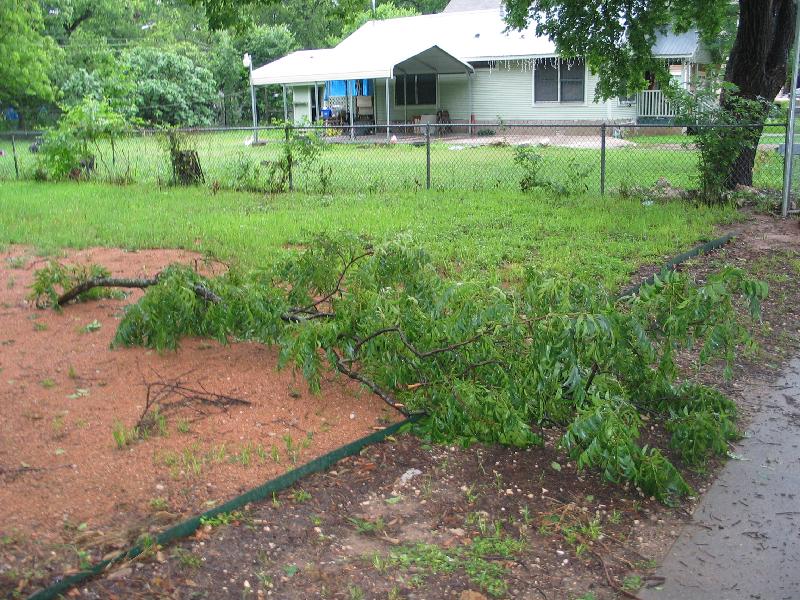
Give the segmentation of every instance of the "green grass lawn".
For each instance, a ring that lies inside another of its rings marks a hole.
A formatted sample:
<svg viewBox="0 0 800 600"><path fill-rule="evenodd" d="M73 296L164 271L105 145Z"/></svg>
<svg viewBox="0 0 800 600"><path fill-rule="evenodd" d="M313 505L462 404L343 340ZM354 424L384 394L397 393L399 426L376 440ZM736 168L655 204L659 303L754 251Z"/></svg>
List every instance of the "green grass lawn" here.
<svg viewBox="0 0 800 600"><path fill-rule="evenodd" d="M328 145L315 164L294 169L294 182L297 190L311 192L406 192L419 190L426 185L426 148L409 144L333 143ZM607 149L606 190L623 186L652 186L662 177L678 188L697 187L697 154L695 150L679 147L685 136L642 136L633 139L638 145ZM472 147L457 142L436 140L431 145L431 185L437 190L516 190L523 173L514 162L515 146L503 145ZM282 148L273 134L267 145L254 147L244 145L249 130L191 134L189 142L196 149L208 185L218 184L223 188L240 188L242 174L255 165L277 159ZM115 182L125 175L140 183L158 184L170 181L172 174L166 147L158 135L122 139L115 144L113 160L110 145L101 143L98 154L96 179ZM550 146L536 149L543 158L539 176L564 184L579 181L591 192L600 192L600 149ZM782 159L773 149L759 151L754 177L755 186L777 189L781 187ZM30 138L17 142L18 165L23 179L32 178L36 168L36 155L29 151ZM3 138L0 145L6 156L0 156L0 180L13 180L15 173L10 141Z"/></svg>
<svg viewBox="0 0 800 600"><path fill-rule="evenodd" d="M0 244L16 243L33 245L39 254L49 254L66 247L104 246L130 248L178 247L204 252L251 267L267 266L315 233L347 230L381 239L400 234L411 235L416 242L429 250L444 272L468 275L478 271L508 279L524 265L556 270L619 287L641 263L656 263L713 234L714 224L737 218L733 209L714 209L677 202L643 206L640 200L589 195L553 200L540 193L524 195L515 191L348 194L332 196L293 194L270 196L221 191L216 194L205 188L166 188L144 185L117 186L93 183L0 182Z"/></svg>

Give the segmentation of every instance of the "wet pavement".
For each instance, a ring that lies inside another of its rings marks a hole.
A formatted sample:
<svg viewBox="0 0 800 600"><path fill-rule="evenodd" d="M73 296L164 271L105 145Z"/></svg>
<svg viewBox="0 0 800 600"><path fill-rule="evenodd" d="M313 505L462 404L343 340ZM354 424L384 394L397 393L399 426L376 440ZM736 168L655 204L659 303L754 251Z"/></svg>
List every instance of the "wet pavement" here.
<svg viewBox="0 0 800 600"><path fill-rule="evenodd" d="M643 600L707 599L712 600L800 600L800 359L794 359L775 383L753 389L748 400L761 407L746 430L747 437L736 446L735 459L728 462L695 511L692 522L684 528L657 573L665 578L665 583L657 588L641 590L638 595Z"/></svg>

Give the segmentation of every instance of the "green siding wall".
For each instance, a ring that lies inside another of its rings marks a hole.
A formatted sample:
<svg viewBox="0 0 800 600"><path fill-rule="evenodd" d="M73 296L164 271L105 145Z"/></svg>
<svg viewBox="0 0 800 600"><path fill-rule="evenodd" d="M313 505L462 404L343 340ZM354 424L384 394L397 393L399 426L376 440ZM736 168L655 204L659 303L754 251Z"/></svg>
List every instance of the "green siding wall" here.
<svg viewBox="0 0 800 600"><path fill-rule="evenodd" d="M306 123L311 121L311 86L292 86L293 117L296 124Z"/></svg>
<svg viewBox="0 0 800 600"><path fill-rule="evenodd" d="M529 66L515 62L507 64L500 63L494 69L478 69L472 76L472 113L477 121L495 122L500 118L506 121L574 121L611 122L615 121L634 122L636 117L636 107L620 106L616 99L603 102L594 102L594 91L599 77L587 73L586 84L586 101L582 103L544 104L533 104L533 76ZM390 120L396 123L409 122L416 116L422 114L434 114L440 109L449 111L452 120L467 121L470 115L469 83L467 75L441 75L438 82L437 105L398 107L394 102L394 80L390 80ZM296 122L310 118L310 86L294 86L294 112ZM378 124L386 122L385 80L375 80L375 108Z"/></svg>

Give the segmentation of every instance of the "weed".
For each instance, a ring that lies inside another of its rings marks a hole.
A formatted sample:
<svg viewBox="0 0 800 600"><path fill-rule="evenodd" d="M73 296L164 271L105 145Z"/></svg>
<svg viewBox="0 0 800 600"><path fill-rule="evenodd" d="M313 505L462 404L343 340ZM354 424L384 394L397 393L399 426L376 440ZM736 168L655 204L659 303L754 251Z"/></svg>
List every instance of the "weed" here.
<svg viewBox="0 0 800 600"><path fill-rule="evenodd" d="M68 374L67 372L68 378L69 378L73 380L78 378L78 376L74 366L70 365L68 369Z"/></svg>
<svg viewBox="0 0 800 600"><path fill-rule="evenodd" d="M288 455L290 460L293 465L297 465L300 450L294 442L290 434L285 434L283 438L286 450L286 454Z"/></svg>
<svg viewBox="0 0 800 600"><path fill-rule="evenodd" d="M210 517L204 516L200 518L201 525L206 525L212 527L217 527L227 525L241 521L245 516L242 511L233 511L229 512L222 512Z"/></svg>
<svg viewBox="0 0 800 600"><path fill-rule="evenodd" d="M172 557L177 559L181 567L189 569L197 569L201 567L202 563L202 558L190 551L183 548L177 548L172 552Z"/></svg>
<svg viewBox="0 0 800 600"><path fill-rule="evenodd" d="M270 449L270 456L273 461L277 464L280 464L280 453L278 449L275 445L272 445Z"/></svg>
<svg viewBox="0 0 800 600"><path fill-rule="evenodd" d="M622 588L627 591L634 592L642 587L643 583L644 583L642 577L638 575L632 575L625 577L622 584Z"/></svg>
<svg viewBox="0 0 800 600"><path fill-rule="evenodd" d="M287 577L291 578L299 571L299 567L295 564L291 563L293 564L288 564L283 566L283 571Z"/></svg>
<svg viewBox="0 0 800 600"><path fill-rule="evenodd" d="M488 536L475 536L469 546L461 547L441 547L436 545L420 543L408 546L401 546L390 552L387 558L388 564L405 569L414 569L420 573L411 578L418 577L417 584L422 583L422 578L431 575L451 573L462 567L470 580L494 597L506 596L508 586L505 580L506 567L496 561L497 557L508 560L512 558L524 549L526 542L503 535L495 526L495 532Z"/></svg>
<svg viewBox="0 0 800 600"><path fill-rule="evenodd" d="M256 573L258 580L262 587L269 589L273 588L273 579L271 575L262 570Z"/></svg>
<svg viewBox="0 0 800 600"><path fill-rule="evenodd" d="M519 508L519 513L521 516L525 525L530 525L532 519L528 505L524 505Z"/></svg>
<svg viewBox="0 0 800 600"><path fill-rule="evenodd" d="M365 519L356 517L347 518L355 527L358 533L365 535L374 535L385 530L385 521L380 517L374 520Z"/></svg>
<svg viewBox="0 0 800 600"><path fill-rule="evenodd" d="M16 256L14 257L7 257L5 260L9 268L14 269L23 269L28 259L24 256Z"/></svg>
<svg viewBox="0 0 800 600"><path fill-rule="evenodd" d="M359 587L354 585L348 585L348 595L350 600L364 600L365 594L363 590Z"/></svg>
<svg viewBox="0 0 800 600"><path fill-rule="evenodd" d="M477 500L480 495L479 493L475 491L475 485L471 485L466 487L464 490L466 498L468 504L474 504Z"/></svg>
<svg viewBox="0 0 800 600"><path fill-rule="evenodd" d="M169 505L166 499L161 497L155 497L150 500L149 505L152 510L159 511L163 511L168 509Z"/></svg>
<svg viewBox="0 0 800 600"><path fill-rule="evenodd" d="M55 416L54 416L51 422L51 427L53 431L54 436L58 437L63 435L65 426L65 414L60 414Z"/></svg>
<svg viewBox="0 0 800 600"><path fill-rule="evenodd" d="M130 428L126 427L121 421L118 420L113 423L112 435L118 449L123 449L137 440L141 439L141 433L137 427Z"/></svg>
<svg viewBox="0 0 800 600"><path fill-rule="evenodd" d="M176 428L179 433L186 434L190 433L190 425L188 421L184 419L180 419L177 423Z"/></svg>
<svg viewBox="0 0 800 600"><path fill-rule="evenodd" d="M139 556L142 558L149 558L155 555L161 547L157 542L156 537L150 534L142 534L137 540L137 544L141 551Z"/></svg>
<svg viewBox="0 0 800 600"><path fill-rule="evenodd" d="M308 501L312 498L311 494L305 490L301 489L296 489L298 490L293 491L291 495L292 499L296 502L301 503Z"/></svg>
<svg viewBox="0 0 800 600"><path fill-rule="evenodd" d="M39 332L48 330L48 327L46 323L40 322L35 322L33 325L33 330Z"/></svg>
<svg viewBox="0 0 800 600"><path fill-rule="evenodd" d="M317 515L312 515L310 518L311 523L316 527L320 527L321 526L323 521L321 517Z"/></svg>
<svg viewBox="0 0 800 600"><path fill-rule="evenodd" d="M621 523L623 514L618 510L614 509L611 513L608 518L609 522L616 525L617 524Z"/></svg>
<svg viewBox="0 0 800 600"><path fill-rule="evenodd" d="M75 550L78 560L80 570L84 571L89 570L92 566L91 554L86 550L80 549L76 547Z"/></svg>
<svg viewBox="0 0 800 600"><path fill-rule="evenodd" d="M638 569L645 570L650 570L654 569L658 567L658 561L654 559L649 559L645 560L636 562L634 566Z"/></svg>
<svg viewBox="0 0 800 600"><path fill-rule="evenodd" d="M101 329L102 324L96 319L82 327L80 331L83 333L90 333L95 332Z"/></svg>

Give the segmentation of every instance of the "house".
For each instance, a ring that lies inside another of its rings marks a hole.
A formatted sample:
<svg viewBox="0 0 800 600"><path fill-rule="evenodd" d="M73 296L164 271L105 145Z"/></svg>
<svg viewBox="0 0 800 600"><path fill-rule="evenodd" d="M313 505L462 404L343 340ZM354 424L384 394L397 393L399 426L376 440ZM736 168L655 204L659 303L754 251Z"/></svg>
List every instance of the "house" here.
<svg viewBox="0 0 800 600"><path fill-rule="evenodd" d="M443 13L368 22L333 48L298 51L252 71L253 85L283 84L285 104L291 101L295 123L310 122L340 110L345 123L371 123L389 131L390 124L433 121L444 113L453 123L510 122L541 123L631 123L668 118L674 113L659 89L648 90L632 98L616 98L604 101L595 98L596 75L590 73L583 59L560 59L553 42L535 33L533 26L521 31L508 30L498 0L452 0ZM695 30L680 34L661 35L654 44L653 53L667 62L672 75L687 87L694 76L702 72L710 59Z"/></svg>

